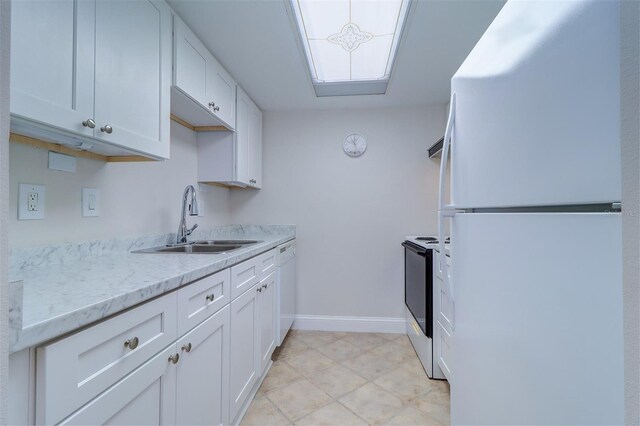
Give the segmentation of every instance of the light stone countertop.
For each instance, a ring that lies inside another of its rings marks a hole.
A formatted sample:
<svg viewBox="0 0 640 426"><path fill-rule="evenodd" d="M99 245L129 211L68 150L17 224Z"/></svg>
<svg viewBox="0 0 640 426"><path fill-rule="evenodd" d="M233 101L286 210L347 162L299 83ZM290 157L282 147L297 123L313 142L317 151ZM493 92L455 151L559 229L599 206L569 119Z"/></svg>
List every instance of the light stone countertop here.
<svg viewBox="0 0 640 426"><path fill-rule="evenodd" d="M190 240L231 238L259 240L263 242L223 254L169 254L129 253L136 249L162 245L173 240L176 234L167 234L159 236L101 241L79 244L13 250L10 257L10 281L22 281L22 321L10 317L10 352L37 345L95 322L208 275L248 259L295 238L295 226L282 225L272 226L234 226L215 228L208 232L195 232Z"/></svg>

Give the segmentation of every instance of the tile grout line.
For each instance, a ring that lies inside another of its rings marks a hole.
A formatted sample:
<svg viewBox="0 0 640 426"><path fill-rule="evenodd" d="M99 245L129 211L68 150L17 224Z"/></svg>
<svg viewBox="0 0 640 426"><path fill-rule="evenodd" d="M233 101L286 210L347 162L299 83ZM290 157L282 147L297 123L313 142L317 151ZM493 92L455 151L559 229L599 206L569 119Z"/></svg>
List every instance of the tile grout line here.
<svg viewBox="0 0 640 426"><path fill-rule="evenodd" d="M408 354L401 355L401 359L397 361L389 359L393 367L379 373L374 368L375 378L370 379L361 375L361 373L345 364L351 360L369 354L378 357L385 357L385 353L372 353L381 348L387 348L397 347L398 351L407 349L401 334L392 338L383 337L384 341L380 341L372 347L368 344L361 346L350 341L348 334L323 342L314 342L313 337L299 338L295 333L287 337L287 341L291 337L299 346L294 352L285 357L275 357L275 362L281 362L301 377L279 385L262 394L276 409L277 413L289 422L295 424L301 420L335 403L364 423L370 424L355 411L345 405L340 400L370 384L378 390L400 402L400 407L384 422L387 423L402 414L411 410L438 424L442 423L439 419L420 408L418 404L421 399L434 392L441 392L441 388L432 386L416 395L397 396L393 390L389 390L375 382L385 376L397 372L411 373L415 372L414 366L406 362L418 358L413 347L411 353L411 358ZM301 416L295 420L290 419L277 404L269 398L269 394L286 387L304 381L329 399L310 412ZM336 367L344 368L358 378L365 381L354 389L336 397L321 389L312 379L318 373ZM309 371L300 367L296 367L287 360L311 351L323 358L329 360L331 364ZM330 345L340 342L340 340L358 350L357 355L341 360L335 359L318 349ZM324 332L320 332L319 336L322 336ZM380 333L370 333L376 335Z"/></svg>

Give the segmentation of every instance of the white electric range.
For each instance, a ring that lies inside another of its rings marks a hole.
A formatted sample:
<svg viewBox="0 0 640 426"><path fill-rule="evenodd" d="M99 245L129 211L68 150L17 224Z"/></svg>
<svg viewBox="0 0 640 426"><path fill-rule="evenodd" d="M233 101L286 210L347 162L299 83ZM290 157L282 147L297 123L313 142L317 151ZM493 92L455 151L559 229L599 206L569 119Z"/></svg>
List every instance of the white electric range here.
<svg viewBox="0 0 640 426"><path fill-rule="evenodd" d="M403 243L405 250L405 296L407 333L428 376L433 379L445 379L446 377L438 362L439 327L437 325L437 319L441 310L439 305L441 289L437 274L439 267L439 249L437 237L421 236L408 236ZM449 242L447 237L444 243L448 246Z"/></svg>

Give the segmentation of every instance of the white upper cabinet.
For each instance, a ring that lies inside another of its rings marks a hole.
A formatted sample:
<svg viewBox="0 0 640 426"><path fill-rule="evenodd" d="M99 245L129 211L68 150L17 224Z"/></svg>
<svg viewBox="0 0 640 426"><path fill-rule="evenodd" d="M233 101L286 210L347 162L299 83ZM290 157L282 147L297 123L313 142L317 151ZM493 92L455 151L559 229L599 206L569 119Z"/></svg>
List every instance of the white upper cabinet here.
<svg viewBox="0 0 640 426"><path fill-rule="evenodd" d="M78 147L109 156L140 154L154 158L169 158L169 118L171 71L171 10L163 0L64 0L52 2L21 0L12 7L11 94L12 132Z"/></svg>
<svg viewBox="0 0 640 426"><path fill-rule="evenodd" d="M253 102L249 114L248 136L249 142L248 154L249 158L249 185L256 188L262 188L262 112Z"/></svg>
<svg viewBox="0 0 640 426"><path fill-rule="evenodd" d="M232 133L228 132L198 132L198 181L208 183L220 183L230 186L251 187L259 189L262 187L262 112L243 90L238 85L236 104L236 131Z"/></svg>
<svg viewBox="0 0 640 426"><path fill-rule="evenodd" d="M171 13L164 1L141 1L99 0L96 5L95 106L96 136L114 144L123 145L141 152L155 153L162 157L169 157L169 117L171 69Z"/></svg>
<svg viewBox="0 0 640 426"><path fill-rule="evenodd" d="M95 1L65 0L50 2L24 0L12 3L11 48L11 82L10 105L11 113L16 117L24 118L88 136L93 136L93 129L82 125L83 121L93 119L94 97L94 57Z"/></svg>
<svg viewBox="0 0 640 426"><path fill-rule="evenodd" d="M211 98L209 106L213 109L215 115L228 125L232 129L236 127L235 120L236 83L220 64L214 58L214 66L209 68L211 72L208 76L207 80L213 88L213 94Z"/></svg>
<svg viewBox="0 0 640 426"><path fill-rule="evenodd" d="M235 109L236 83L204 45L178 16L174 16L174 65L173 86L171 102L171 113L195 127L218 126L223 126L230 130L236 128Z"/></svg>

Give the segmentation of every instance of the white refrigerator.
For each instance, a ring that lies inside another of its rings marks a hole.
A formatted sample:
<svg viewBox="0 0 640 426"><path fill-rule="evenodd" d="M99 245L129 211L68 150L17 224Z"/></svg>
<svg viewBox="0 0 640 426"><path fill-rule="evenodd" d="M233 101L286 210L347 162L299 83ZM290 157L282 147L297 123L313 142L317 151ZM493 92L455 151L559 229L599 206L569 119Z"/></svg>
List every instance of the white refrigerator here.
<svg viewBox="0 0 640 426"><path fill-rule="evenodd" d="M441 243L448 229L451 236L451 266L444 273L450 320L449 358L452 424L623 424L624 396L621 218L620 208L621 192L619 84L619 1L545 1L509 0L452 79L452 96L441 166L439 223ZM444 184L450 163L450 193L445 195Z"/></svg>

